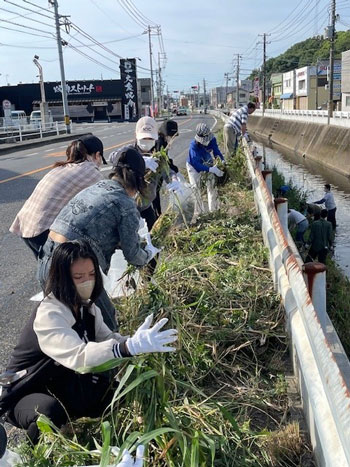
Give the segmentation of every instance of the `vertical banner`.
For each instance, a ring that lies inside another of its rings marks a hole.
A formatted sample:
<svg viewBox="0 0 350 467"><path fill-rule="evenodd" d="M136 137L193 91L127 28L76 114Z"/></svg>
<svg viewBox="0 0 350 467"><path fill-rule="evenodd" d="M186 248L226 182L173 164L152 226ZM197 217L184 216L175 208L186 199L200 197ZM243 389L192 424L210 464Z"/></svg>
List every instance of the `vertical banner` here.
<svg viewBox="0 0 350 467"><path fill-rule="evenodd" d="M138 120L138 109L137 86L136 63L136 59L120 59L120 69L122 85L122 107L124 112L123 116L125 120L134 121Z"/></svg>

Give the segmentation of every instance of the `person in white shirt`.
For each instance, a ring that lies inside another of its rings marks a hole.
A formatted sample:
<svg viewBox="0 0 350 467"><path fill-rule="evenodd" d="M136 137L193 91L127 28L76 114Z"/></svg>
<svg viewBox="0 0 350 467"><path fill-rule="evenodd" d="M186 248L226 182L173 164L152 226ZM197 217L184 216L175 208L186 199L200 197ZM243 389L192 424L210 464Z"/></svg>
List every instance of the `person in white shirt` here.
<svg viewBox="0 0 350 467"><path fill-rule="evenodd" d="M296 241L305 244L304 235L309 225L309 223L306 217L298 211L297 211L293 209L288 209L288 222L289 228L293 228L296 226L297 230L296 237Z"/></svg>
<svg viewBox="0 0 350 467"><path fill-rule="evenodd" d="M336 216L335 218L336 210L336 205L333 194L331 191L331 185L326 183L324 187L325 191L324 197L320 200L313 203L315 204L325 204L325 208L327 209L327 221L331 222L334 231L336 228Z"/></svg>
<svg viewBox="0 0 350 467"><path fill-rule="evenodd" d="M56 426L60 427L67 422L67 417L99 417L110 403L114 393L113 387L116 383L111 373L100 373L93 368L116 358L124 358L146 353L159 352L172 352L176 349L170 345L178 339L176 329L161 330L169 320L165 317L152 326L153 314L148 316L132 337L124 336L110 330L103 320L100 309L95 305L95 301L100 294L103 286L102 279L96 255L85 240L75 240L58 245L54 252L45 292L45 298L31 316L23 330L6 369L7 383L3 385L0 400L0 416L6 413L6 420L13 425L26 430L30 440L36 445L39 438L39 431L36 422L40 413L50 418Z"/></svg>
<svg viewBox="0 0 350 467"><path fill-rule="evenodd" d="M234 111L228 120L225 124L223 129L224 149L226 159L235 154L238 144L238 139L240 135L246 136L247 132L247 126L248 116L254 112L256 108L256 104L249 102L248 104Z"/></svg>

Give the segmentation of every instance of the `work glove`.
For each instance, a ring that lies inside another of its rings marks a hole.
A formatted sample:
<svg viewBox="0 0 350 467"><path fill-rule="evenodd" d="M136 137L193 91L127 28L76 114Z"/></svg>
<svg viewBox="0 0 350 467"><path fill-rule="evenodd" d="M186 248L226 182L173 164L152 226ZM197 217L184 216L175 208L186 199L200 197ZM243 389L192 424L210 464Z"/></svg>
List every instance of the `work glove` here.
<svg viewBox="0 0 350 467"><path fill-rule="evenodd" d="M155 173L157 170L159 164L158 163L154 157L150 156L143 156L144 161L145 163L146 169L148 169Z"/></svg>
<svg viewBox="0 0 350 467"><path fill-rule="evenodd" d="M143 462L144 446L140 444L137 448L136 453L136 457L135 462L133 459L131 455L128 450L123 451L123 456L121 462L116 465L115 467L141 467L143 466Z"/></svg>
<svg viewBox="0 0 350 467"><path fill-rule="evenodd" d="M144 353L163 352L173 352L177 349L167 345L177 341L177 330L173 329L162 331L160 331L168 321L167 317L162 319L152 327L151 326L153 319L153 313L147 317L142 325L138 329L134 335L126 341L126 345L131 355L136 355Z"/></svg>
<svg viewBox="0 0 350 467"><path fill-rule="evenodd" d="M173 181L167 184L166 186L169 191L172 191L176 193L181 193L182 190L180 182L176 180L173 180Z"/></svg>
<svg viewBox="0 0 350 467"><path fill-rule="evenodd" d="M224 174L224 172L217 167L215 166L209 168L209 172L212 173L218 177L222 177Z"/></svg>
<svg viewBox="0 0 350 467"><path fill-rule="evenodd" d="M155 247L152 243L147 243L144 249L148 254L149 252L149 257L148 262L152 260L155 256L161 252L161 250L160 249Z"/></svg>
<svg viewBox="0 0 350 467"><path fill-rule="evenodd" d="M250 136L248 132L245 132L243 135L244 139L245 138L248 143L252 141L251 140Z"/></svg>

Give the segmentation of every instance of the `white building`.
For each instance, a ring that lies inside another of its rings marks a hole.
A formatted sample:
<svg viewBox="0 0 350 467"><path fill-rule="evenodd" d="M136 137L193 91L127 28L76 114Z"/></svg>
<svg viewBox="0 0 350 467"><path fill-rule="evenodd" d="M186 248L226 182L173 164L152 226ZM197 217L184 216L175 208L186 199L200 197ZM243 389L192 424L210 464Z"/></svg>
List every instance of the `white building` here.
<svg viewBox="0 0 350 467"><path fill-rule="evenodd" d="M283 73L283 93L280 98L281 102L281 108L284 110L294 110L294 102L296 91L295 87L296 83L295 74L295 70Z"/></svg>

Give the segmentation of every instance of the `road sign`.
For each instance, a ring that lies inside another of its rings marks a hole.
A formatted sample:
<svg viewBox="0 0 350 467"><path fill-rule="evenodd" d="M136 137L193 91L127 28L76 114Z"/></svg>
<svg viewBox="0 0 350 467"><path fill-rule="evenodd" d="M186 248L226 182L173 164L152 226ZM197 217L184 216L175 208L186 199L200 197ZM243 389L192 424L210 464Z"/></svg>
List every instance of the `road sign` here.
<svg viewBox="0 0 350 467"><path fill-rule="evenodd" d="M4 110L7 109L11 109L11 102L8 100L3 100L2 102L2 106Z"/></svg>

